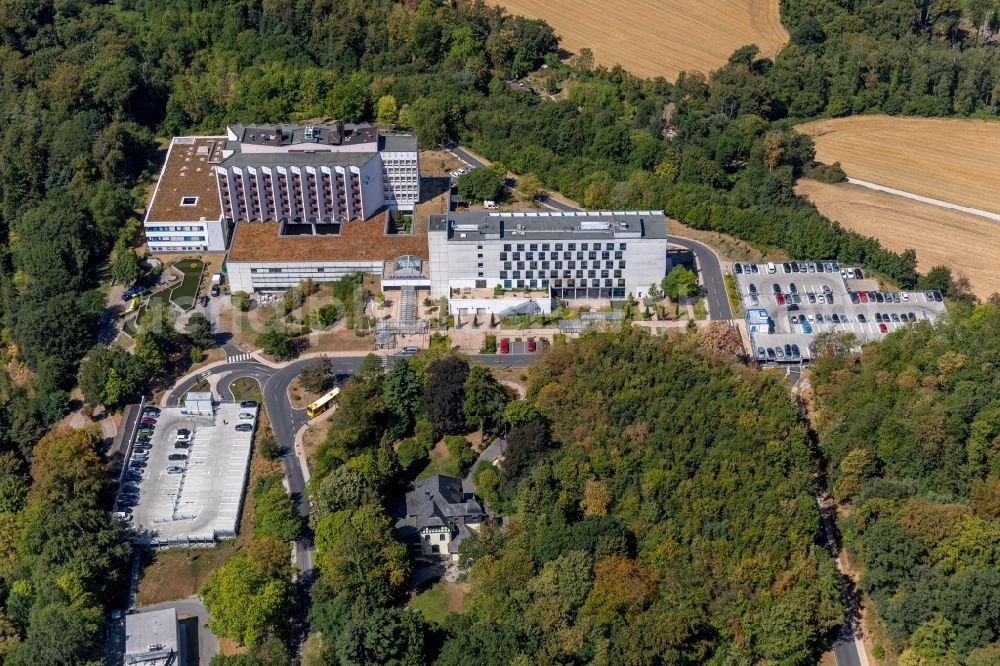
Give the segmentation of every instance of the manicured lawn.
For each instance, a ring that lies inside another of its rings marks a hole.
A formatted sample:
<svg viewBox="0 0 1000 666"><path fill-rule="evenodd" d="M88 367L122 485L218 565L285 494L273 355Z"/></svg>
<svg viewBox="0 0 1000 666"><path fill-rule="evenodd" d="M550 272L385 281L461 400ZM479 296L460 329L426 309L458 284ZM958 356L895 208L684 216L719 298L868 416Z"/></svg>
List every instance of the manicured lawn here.
<svg viewBox="0 0 1000 666"><path fill-rule="evenodd" d="M462 612L464 603L464 597L468 587L468 583L450 583L441 579L431 587L411 598L407 606L420 610L427 620L440 624L444 623L449 614Z"/></svg>
<svg viewBox="0 0 1000 666"><path fill-rule="evenodd" d="M196 259L184 259L174 262L173 267L183 273L182 282L170 291L170 299L173 303L186 310L191 309L194 305L200 279L204 266L203 261Z"/></svg>
<svg viewBox="0 0 1000 666"><path fill-rule="evenodd" d="M231 388L235 400L241 401L246 400L254 400L261 402L262 398L258 383L252 378L244 377L232 381Z"/></svg>

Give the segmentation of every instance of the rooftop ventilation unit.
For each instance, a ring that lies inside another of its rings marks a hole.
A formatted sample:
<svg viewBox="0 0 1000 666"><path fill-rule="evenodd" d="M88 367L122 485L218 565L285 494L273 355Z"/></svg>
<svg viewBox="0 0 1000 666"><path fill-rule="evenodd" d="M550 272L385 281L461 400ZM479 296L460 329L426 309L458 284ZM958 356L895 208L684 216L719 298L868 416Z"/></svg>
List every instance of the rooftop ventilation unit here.
<svg viewBox="0 0 1000 666"><path fill-rule="evenodd" d="M610 222L594 221L581 221L580 225L580 229L586 231L598 231L609 230L611 226Z"/></svg>
<svg viewBox="0 0 1000 666"><path fill-rule="evenodd" d="M457 231L478 231L478 224L454 224L453 228Z"/></svg>
<svg viewBox="0 0 1000 666"><path fill-rule="evenodd" d="M319 137L319 131L317 127L313 125L307 125L304 131L304 135L307 140L317 140Z"/></svg>

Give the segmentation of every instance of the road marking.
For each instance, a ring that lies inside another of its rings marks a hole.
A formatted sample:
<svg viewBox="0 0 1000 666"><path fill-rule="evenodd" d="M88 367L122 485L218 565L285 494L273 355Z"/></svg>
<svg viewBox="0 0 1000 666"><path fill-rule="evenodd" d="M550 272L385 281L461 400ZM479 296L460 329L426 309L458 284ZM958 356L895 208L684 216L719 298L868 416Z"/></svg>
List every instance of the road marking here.
<svg viewBox="0 0 1000 666"><path fill-rule="evenodd" d="M227 362L232 363L250 360L252 359L251 353L242 353L235 355L227 356Z"/></svg>

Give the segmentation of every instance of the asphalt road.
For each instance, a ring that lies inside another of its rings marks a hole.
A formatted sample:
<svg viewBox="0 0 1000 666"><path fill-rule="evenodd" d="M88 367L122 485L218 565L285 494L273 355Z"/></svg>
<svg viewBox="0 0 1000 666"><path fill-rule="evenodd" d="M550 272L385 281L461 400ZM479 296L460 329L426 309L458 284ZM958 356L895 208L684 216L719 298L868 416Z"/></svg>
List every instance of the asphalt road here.
<svg viewBox="0 0 1000 666"><path fill-rule="evenodd" d="M706 296L710 319L715 320L731 320L733 316L725 286L723 274L717 255L707 246L697 241L677 236L670 236L669 239L672 244L686 248L695 254L701 274L701 280ZM480 167L485 165L463 148L453 143L446 143L445 147L471 166ZM581 210L576 207L556 200L545 195L537 198L538 202L547 207L557 210L570 212Z"/></svg>

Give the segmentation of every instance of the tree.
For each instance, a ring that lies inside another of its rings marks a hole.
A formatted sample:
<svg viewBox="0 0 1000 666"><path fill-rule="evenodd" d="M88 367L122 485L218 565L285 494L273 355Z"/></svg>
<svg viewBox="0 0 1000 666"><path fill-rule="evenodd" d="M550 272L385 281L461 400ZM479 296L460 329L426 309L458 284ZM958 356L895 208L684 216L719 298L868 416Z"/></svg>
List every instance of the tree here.
<svg viewBox="0 0 1000 666"><path fill-rule="evenodd" d="M398 118L398 111L396 98L391 95L384 95L378 99L377 107L376 122L385 125L391 125L395 124Z"/></svg>
<svg viewBox="0 0 1000 666"><path fill-rule="evenodd" d="M535 420L513 429L508 436L504 462L501 468L501 478L505 489L509 495L517 481L528 469L549 447L549 432L543 421Z"/></svg>
<svg viewBox="0 0 1000 666"><path fill-rule="evenodd" d="M419 379L409 360L405 358L398 359L385 377L383 384L383 401L387 409L399 418L408 430L412 426L421 408L421 388Z"/></svg>
<svg viewBox="0 0 1000 666"><path fill-rule="evenodd" d="M469 372L469 366L465 361L455 355L448 355L430 362L426 368L427 377L424 393L424 404L427 418L438 431L446 433L458 432L464 428L466 421L464 413L464 385Z"/></svg>
<svg viewBox="0 0 1000 666"><path fill-rule="evenodd" d="M496 380L490 370L484 366L478 366L471 367L464 383L464 394L463 409L467 425L472 428L482 425L492 427L498 424L503 420L506 407L511 400L510 391Z"/></svg>
<svg viewBox="0 0 1000 666"><path fill-rule="evenodd" d="M404 587L411 566L406 546L395 539L392 524L380 506L368 504L354 511L340 511L327 516L319 522L316 531L317 561L323 579L335 594L341 591L360 591L371 596L382 604L389 603Z"/></svg>
<svg viewBox="0 0 1000 666"><path fill-rule="evenodd" d="M301 529L302 523L301 515L281 483L281 476L276 474L261 478L253 492L253 531L255 537L262 537L287 542L295 539Z"/></svg>
<svg viewBox="0 0 1000 666"><path fill-rule="evenodd" d="M185 333L193 344L203 349L215 346L215 339L212 330L212 323L201 313L196 312L191 314L185 327Z"/></svg>
<svg viewBox="0 0 1000 666"><path fill-rule="evenodd" d="M289 583L287 577L287 569L277 569L271 560L248 551L244 551L235 555L209 575L199 592L213 618L208 625L217 636L230 638L243 645L256 645L263 641L269 632L282 629L289 612ZM278 552L284 552L287 559L287 550L282 544Z"/></svg>
<svg viewBox="0 0 1000 666"><path fill-rule="evenodd" d="M249 311L251 303L250 295L246 292L242 291L236 291L231 294L231 302L234 307L243 312Z"/></svg>
<svg viewBox="0 0 1000 666"><path fill-rule="evenodd" d="M273 318L264 325L262 330L257 336L256 341L256 345L261 348L264 352L278 359L286 359L290 354L290 347L289 342L291 337L286 327L281 322Z"/></svg>
<svg viewBox="0 0 1000 666"><path fill-rule="evenodd" d="M472 450L469 442L464 436L458 435L446 435L445 442L448 452L447 469L447 473L456 476L463 475L468 468L476 459L476 453Z"/></svg>
<svg viewBox="0 0 1000 666"><path fill-rule="evenodd" d="M378 502L378 494L368 483L362 475L348 465L341 465L323 478L313 495L313 509L310 514L310 520L313 525L317 525L325 516L345 510L352 511L364 505Z"/></svg>
<svg viewBox="0 0 1000 666"><path fill-rule="evenodd" d="M132 249L125 247L120 249L117 253L111 269L111 275L114 282L118 284L129 285L137 281L142 276L142 269L140 265L139 259L136 254Z"/></svg>
<svg viewBox="0 0 1000 666"><path fill-rule="evenodd" d="M473 201L496 200L500 198L504 184L503 179L487 168L477 167L458 177L457 182L459 194L467 201Z"/></svg>
<svg viewBox="0 0 1000 666"><path fill-rule="evenodd" d="M336 642L336 653L342 666L363 666L369 664L384 664L388 666L412 666L427 663L424 646L426 636L430 630L418 611L408 608L377 608L367 617L349 622L344 627Z"/></svg>
<svg viewBox="0 0 1000 666"><path fill-rule="evenodd" d="M665 296L669 297L672 301L677 301L683 298L693 296L699 294L696 275L691 271L681 266L675 266L665 278L661 282L661 289Z"/></svg>
<svg viewBox="0 0 1000 666"><path fill-rule="evenodd" d="M534 199L543 193L543 185L541 180L535 173L528 173L518 178L516 185L517 189L525 198Z"/></svg>
<svg viewBox="0 0 1000 666"><path fill-rule="evenodd" d="M300 372L299 377L300 385L306 390L314 394L325 393L334 383L336 378L333 372L329 361L325 359L321 359L315 363L309 365Z"/></svg>

